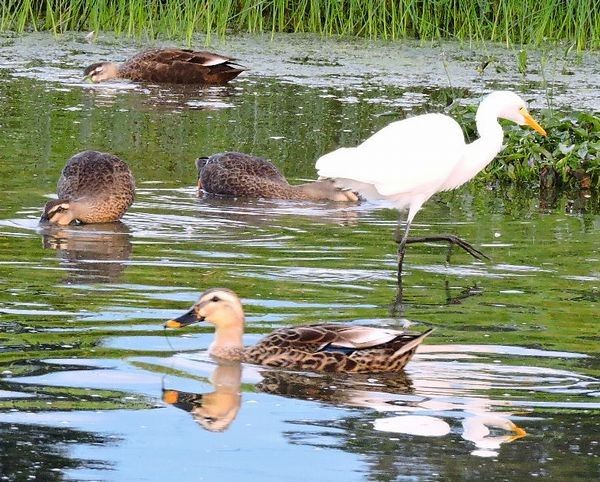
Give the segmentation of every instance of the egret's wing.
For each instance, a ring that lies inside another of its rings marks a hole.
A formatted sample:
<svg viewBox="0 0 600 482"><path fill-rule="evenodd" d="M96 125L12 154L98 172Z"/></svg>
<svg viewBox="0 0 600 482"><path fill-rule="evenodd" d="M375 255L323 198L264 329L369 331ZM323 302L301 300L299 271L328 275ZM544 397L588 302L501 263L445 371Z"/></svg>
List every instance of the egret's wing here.
<svg viewBox="0 0 600 482"><path fill-rule="evenodd" d="M443 183L463 156L465 145L464 137L460 126L450 117L440 114L427 114L392 123L379 131L355 148L341 148L323 156L317 160L316 167L320 176L338 179L347 179L374 185L377 191L383 195L429 190L435 192L436 188Z"/></svg>

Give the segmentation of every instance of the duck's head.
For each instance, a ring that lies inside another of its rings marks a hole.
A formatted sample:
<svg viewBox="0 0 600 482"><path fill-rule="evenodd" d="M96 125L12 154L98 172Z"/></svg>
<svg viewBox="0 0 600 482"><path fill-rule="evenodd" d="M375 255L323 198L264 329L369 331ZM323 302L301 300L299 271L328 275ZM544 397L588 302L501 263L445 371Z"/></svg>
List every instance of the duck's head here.
<svg viewBox="0 0 600 482"><path fill-rule="evenodd" d="M77 219L75 212L74 205L71 201L64 199L55 199L47 202L44 208L44 211L41 217L40 222L60 225L64 226L69 224Z"/></svg>
<svg viewBox="0 0 600 482"><path fill-rule="evenodd" d="M117 64L112 62L98 62L100 63L95 63L87 67L84 71L84 79L88 79L95 83L100 82L114 78L118 77L119 73Z"/></svg>
<svg viewBox="0 0 600 482"><path fill-rule="evenodd" d="M90 222L90 214L98 200L97 198L85 196L75 199L59 199L48 201L44 207L44 211L40 220L41 223L50 223L65 226L75 221L85 223Z"/></svg>
<svg viewBox="0 0 600 482"><path fill-rule="evenodd" d="M496 117L509 120L519 125L526 125L532 128L543 136L547 136L546 132L533 118L528 111L526 102L520 96L513 92L509 91L494 91L484 98L480 105L480 109L483 111L493 112Z"/></svg>
<svg viewBox="0 0 600 482"><path fill-rule="evenodd" d="M226 288L213 288L202 293L198 301L187 312L180 316L165 323L165 328L179 328L203 321L206 321L214 325L218 329L224 329L243 326L244 322L244 315L242 305L240 300L236 293Z"/></svg>

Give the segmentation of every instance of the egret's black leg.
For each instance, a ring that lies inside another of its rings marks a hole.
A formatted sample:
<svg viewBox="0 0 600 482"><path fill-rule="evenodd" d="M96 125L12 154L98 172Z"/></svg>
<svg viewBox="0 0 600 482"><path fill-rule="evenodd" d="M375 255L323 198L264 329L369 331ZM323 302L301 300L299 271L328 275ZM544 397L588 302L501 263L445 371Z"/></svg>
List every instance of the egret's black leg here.
<svg viewBox="0 0 600 482"><path fill-rule="evenodd" d="M393 317L400 317L404 316L405 306L403 300L403 289L402 280L400 276L398 279L397 290L396 295L392 304L390 307L390 315Z"/></svg>
<svg viewBox="0 0 600 482"><path fill-rule="evenodd" d="M441 235L437 236L429 236L406 239L405 244L409 244L425 242L438 241L445 241L453 245L459 246L461 248L477 259L481 260L485 259L490 260L490 258L482 252L475 248L467 242L453 235Z"/></svg>
<svg viewBox="0 0 600 482"><path fill-rule="evenodd" d="M453 250L453 246L455 246L451 243L449 243L448 246L448 248L446 256L446 265L449 265L450 263L451 257Z"/></svg>
<svg viewBox="0 0 600 482"><path fill-rule="evenodd" d="M405 254L406 245L408 240L408 235L410 228L410 222L407 221L403 236L402 237L399 242L398 251L398 264L397 277L399 286L401 286L402 281L401 276L402 276L403 262ZM396 236L396 240L398 240L399 231L397 229Z"/></svg>

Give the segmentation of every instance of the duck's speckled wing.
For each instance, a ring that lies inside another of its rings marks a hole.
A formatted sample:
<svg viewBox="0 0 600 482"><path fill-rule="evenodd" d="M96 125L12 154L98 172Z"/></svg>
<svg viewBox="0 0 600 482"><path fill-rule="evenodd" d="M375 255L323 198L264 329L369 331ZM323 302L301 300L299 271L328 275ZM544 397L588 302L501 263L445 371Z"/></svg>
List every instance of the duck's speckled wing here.
<svg viewBox="0 0 600 482"><path fill-rule="evenodd" d="M420 343L431 331L420 334L377 328L322 324L280 329L267 336L253 346L244 350L244 361L271 366L337 372L366 372L399 371L407 363Z"/></svg>
<svg viewBox="0 0 600 482"><path fill-rule="evenodd" d="M72 200L85 200L88 207L88 214L80 219L83 222L109 222L120 218L134 201L135 191L135 183L134 178L127 164L116 156L95 151L84 151L73 156L64 167L57 185L57 194L59 199Z"/></svg>
<svg viewBox="0 0 600 482"><path fill-rule="evenodd" d="M135 186L133 176L127 164L117 157L111 154L94 151L84 151L73 156L64 167L57 185L57 193L59 198L66 199L75 199L90 195L95 196L124 195L133 202Z"/></svg>
<svg viewBox="0 0 600 482"><path fill-rule="evenodd" d="M143 81L173 83L190 84L198 83L205 84L223 84L233 79L245 69L232 62L236 59L205 51L195 51L184 49L153 49L141 53L128 60L119 67L120 75L135 81Z"/></svg>
<svg viewBox="0 0 600 482"><path fill-rule="evenodd" d="M201 159L196 163L199 168L199 186L207 193L228 196L262 198L289 198L294 196L289 184L277 167L267 160L247 154L236 152L226 152L213 155L205 161Z"/></svg>

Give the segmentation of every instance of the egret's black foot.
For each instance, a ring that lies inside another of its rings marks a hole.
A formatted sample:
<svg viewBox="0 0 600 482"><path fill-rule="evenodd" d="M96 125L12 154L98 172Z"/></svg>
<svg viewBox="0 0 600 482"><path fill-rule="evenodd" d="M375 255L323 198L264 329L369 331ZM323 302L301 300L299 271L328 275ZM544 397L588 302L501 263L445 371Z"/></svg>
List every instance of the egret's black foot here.
<svg viewBox="0 0 600 482"><path fill-rule="evenodd" d="M452 235L440 235L438 236L433 236L419 237L409 238L406 240L406 244L411 244L416 243L438 241L444 241L455 245L461 248L467 252L475 258L481 260L491 260L488 256L474 247L469 243L456 236Z"/></svg>

